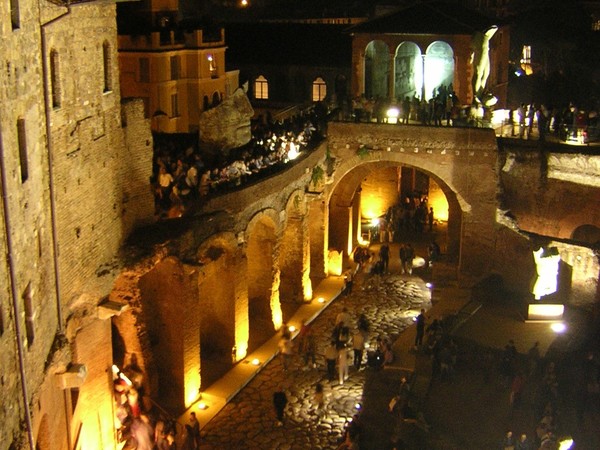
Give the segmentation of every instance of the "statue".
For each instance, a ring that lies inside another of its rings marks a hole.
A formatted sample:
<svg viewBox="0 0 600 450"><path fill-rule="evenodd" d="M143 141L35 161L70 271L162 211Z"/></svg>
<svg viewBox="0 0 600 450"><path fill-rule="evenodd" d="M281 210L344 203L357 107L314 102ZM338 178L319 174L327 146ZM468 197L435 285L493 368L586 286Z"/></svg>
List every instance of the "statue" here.
<svg viewBox="0 0 600 450"><path fill-rule="evenodd" d="M470 61L474 69L472 81L473 95L479 100L484 91L488 77L490 73L489 42L496 32L498 28L497 26L492 26L484 32L476 32L472 37L471 45L472 47L471 59Z"/></svg>

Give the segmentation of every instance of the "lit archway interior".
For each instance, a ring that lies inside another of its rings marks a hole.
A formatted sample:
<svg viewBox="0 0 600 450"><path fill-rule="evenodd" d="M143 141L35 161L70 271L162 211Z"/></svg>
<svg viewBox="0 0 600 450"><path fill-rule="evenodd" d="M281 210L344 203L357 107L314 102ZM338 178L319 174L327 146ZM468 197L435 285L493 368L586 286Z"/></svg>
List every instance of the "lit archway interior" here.
<svg viewBox="0 0 600 450"><path fill-rule="evenodd" d="M240 264L235 256L235 249L232 244L225 239L213 239L205 246L199 258L202 264L202 268L198 281L198 298L197 307L199 311L200 320L198 332L200 336L201 374L202 388L206 388L223 375L230 369L233 363L233 350L236 345L237 328L245 328L247 337L247 321L238 321L236 315L236 286L235 282L236 274L240 273Z"/></svg>
<svg viewBox="0 0 600 450"><path fill-rule="evenodd" d="M246 256L247 254L248 303L249 325L249 352L251 352L272 337L275 330L274 319L271 302L272 294L274 287L273 264L273 251L276 243L275 224L271 218L265 215L254 223L248 231Z"/></svg>
<svg viewBox="0 0 600 450"><path fill-rule="evenodd" d="M334 189L329 202L329 249L350 254L357 245L364 245L369 239L375 219L388 219L391 223L390 216L392 210L394 216L395 242L399 239L408 239L416 232L402 229L403 205L408 198L414 208L426 198L427 213L433 207L436 228L443 229L443 240L445 244L442 250L449 262L458 261L461 216L460 207L455 194L436 176L423 170L386 161L387 162L368 162L356 167L346 174ZM422 236L427 239L428 225L426 220Z"/></svg>
<svg viewBox="0 0 600 450"><path fill-rule="evenodd" d="M424 85L425 99L428 100L435 97L439 89L443 84L446 88L453 83L454 73L454 53L450 45L442 41L435 41L427 48L424 65Z"/></svg>

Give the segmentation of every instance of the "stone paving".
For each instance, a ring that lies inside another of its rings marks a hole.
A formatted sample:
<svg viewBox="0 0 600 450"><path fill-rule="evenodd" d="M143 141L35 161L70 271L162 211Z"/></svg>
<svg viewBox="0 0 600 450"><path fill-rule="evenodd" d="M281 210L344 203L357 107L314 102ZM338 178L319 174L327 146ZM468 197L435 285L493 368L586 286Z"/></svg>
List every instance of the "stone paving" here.
<svg viewBox="0 0 600 450"><path fill-rule="evenodd" d="M371 414L380 418L369 422L371 426L365 427L362 440L370 444L360 448L385 449L395 428L394 418L387 414L387 401L383 404L373 399L390 399L396 391L401 375L397 370L376 370L368 367L355 372L349 357L350 373L349 379L342 385L327 381L323 353L332 331L336 315L346 306L355 319L363 312L371 324L370 345L374 346L377 336L385 336L393 343L400 333L413 323L413 318L423 308L428 309L431 303L430 291L420 277L393 274L384 276L378 288L368 280L358 283L351 295L338 298L311 323L317 340L318 351L317 368L304 368L301 356L295 355L292 369L285 372L279 359L275 358L203 428L201 449L336 449L340 443L347 423L357 411L357 404L362 405L361 417L367 418ZM272 404L272 393L280 386L284 387L289 401L283 426L278 426ZM326 399L325 414L321 418L316 414L313 395L317 383L324 384ZM378 393L375 397L367 394L374 391Z"/></svg>

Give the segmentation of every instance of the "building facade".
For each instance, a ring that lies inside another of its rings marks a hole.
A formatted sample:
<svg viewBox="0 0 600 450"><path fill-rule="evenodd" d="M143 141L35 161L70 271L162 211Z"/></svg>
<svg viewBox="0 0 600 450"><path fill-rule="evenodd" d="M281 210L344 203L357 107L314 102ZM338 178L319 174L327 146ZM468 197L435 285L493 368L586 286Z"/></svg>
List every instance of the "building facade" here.
<svg viewBox="0 0 600 450"><path fill-rule="evenodd" d="M0 77L0 132L2 207L2 252L8 256L0 265L3 289L0 302L0 373L2 394L0 448L62 449L114 448L116 440L112 383L110 372L112 360L110 316L120 311L107 305L105 300L112 286L115 269L120 265L118 251L132 228L152 220L153 206L146 190L151 170L152 140L140 101L121 105L117 59L116 4L104 2L70 3L15 0L0 3L0 45L4 69Z"/></svg>
<svg viewBox="0 0 600 450"><path fill-rule="evenodd" d="M225 71L225 32L223 27L201 20L190 20L183 22L177 21L179 4L177 0L167 2L153 1L125 4L119 6L119 58L122 98L141 98L144 103L145 116L151 119L152 131L164 133L197 133L201 113L219 104L239 87L237 70Z"/></svg>

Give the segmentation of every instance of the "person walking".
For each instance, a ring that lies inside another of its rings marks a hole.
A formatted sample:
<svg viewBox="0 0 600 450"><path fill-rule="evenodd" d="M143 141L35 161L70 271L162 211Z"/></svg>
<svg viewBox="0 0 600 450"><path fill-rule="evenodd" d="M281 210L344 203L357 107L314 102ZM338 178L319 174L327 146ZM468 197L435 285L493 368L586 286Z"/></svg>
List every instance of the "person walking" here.
<svg viewBox="0 0 600 450"><path fill-rule="evenodd" d="M327 377L329 381L333 381L335 377L335 372L336 364L338 353L336 346L336 340L331 340L325 351L325 355L327 370Z"/></svg>
<svg viewBox="0 0 600 450"><path fill-rule="evenodd" d="M414 346L415 351L419 350L419 349L422 344L425 331L425 325L426 319L425 314L425 310L421 308L420 314L416 318L416 334Z"/></svg>
<svg viewBox="0 0 600 450"><path fill-rule="evenodd" d="M197 421L196 413L192 411L190 414L189 424L191 431L191 435L193 439L194 447L192 448L197 449L200 447L200 424L198 420Z"/></svg>
<svg viewBox="0 0 600 450"><path fill-rule="evenodd" d="M352 338L353 354L353 363L354 367L357 371L360 370L364 351L365 347L365 336L361 331L357 329Z"/></svg>
<svg viewBox="0 0 600 450"><path fill-rule="evenodd" d="M348 357L347 353L348 351L345 346L338 350L338 380L340 385L343 385L345 380L347 380L349 376L348 365Z"/></svg>
<svg viewBox="0 0 600 450"><path fill-rule="evenodd" d="M285 408L288 402L288 400L283 387L280 386L277 391L274 392L273 397L273 403L277 420L277 425L282 426L283 424Z"/></svg>

